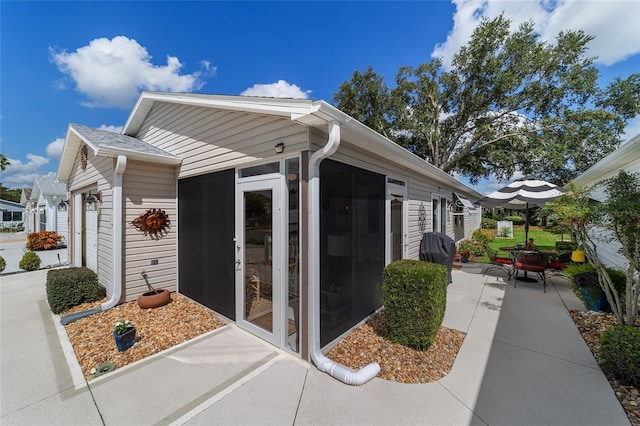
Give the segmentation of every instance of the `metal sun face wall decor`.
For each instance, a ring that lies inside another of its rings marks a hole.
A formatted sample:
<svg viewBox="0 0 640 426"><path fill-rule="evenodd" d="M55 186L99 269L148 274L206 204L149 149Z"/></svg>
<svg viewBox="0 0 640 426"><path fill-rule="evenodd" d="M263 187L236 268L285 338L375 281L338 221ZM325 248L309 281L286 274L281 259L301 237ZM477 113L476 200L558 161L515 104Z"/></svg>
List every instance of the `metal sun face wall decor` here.
<svg viewBox="0 0 640 426"><path fill-rule="evenodd" d="M152 208L147 210L136 217L131 223L135 227L146 235L150 235L157 238L167 234L170 227L170 220L168 215L164 210Z"/></svg>

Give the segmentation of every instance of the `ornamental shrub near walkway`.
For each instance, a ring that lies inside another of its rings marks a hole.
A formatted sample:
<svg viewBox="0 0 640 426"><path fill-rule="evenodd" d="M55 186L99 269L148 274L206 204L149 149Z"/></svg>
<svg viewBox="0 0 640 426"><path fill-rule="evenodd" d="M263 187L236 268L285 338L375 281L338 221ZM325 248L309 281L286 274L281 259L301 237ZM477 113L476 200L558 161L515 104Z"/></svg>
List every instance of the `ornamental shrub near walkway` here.
<svg viewBox="0 0 640 426"><path fill-rule="evenodd" d="M390 264L384 269L382 290L385 313L385 337L392 342L402 344L414 349L425 350L433 343L444 318L446 303L446 290L448 283L448 269L444 266L428 262L413 260L400 260Z"/></svg>

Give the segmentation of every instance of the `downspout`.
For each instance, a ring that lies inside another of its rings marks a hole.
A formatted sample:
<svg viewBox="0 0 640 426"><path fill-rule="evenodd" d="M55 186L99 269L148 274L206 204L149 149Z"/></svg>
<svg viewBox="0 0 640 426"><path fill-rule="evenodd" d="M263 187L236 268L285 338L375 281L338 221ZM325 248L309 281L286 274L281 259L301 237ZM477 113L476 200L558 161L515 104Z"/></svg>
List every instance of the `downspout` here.
<svg viewBox="0 0 640 426"><path fill-rule="evenodd" d="M114 171L112 189L112 215L113 237L113 245L112 249L113 255L112 275L113 279L113 292L110 299L97 308L69 315L60 319L61 324L65 325L84 317L110 309L118 304L122 296L122 245L123 223L122 177L127 165L127 157L124 155L118 155Z"/></svg>
<svg viewBox="0 0 640 426"><path fill-rule="evenodd" d="M371 363L357 371L351 369L335 362L323 355L320 349L320 293L319 289L320 265L320 206L319 167L322 160L331 156L337 151L340 143L340 124L333 120L330 124L329 138L326 145L311 156L309 162L309 202L308 206L309 228L309 284L310 350L312 360L318 369L349 385L362 385L376 376L380 370L379 363Z"/></svg>

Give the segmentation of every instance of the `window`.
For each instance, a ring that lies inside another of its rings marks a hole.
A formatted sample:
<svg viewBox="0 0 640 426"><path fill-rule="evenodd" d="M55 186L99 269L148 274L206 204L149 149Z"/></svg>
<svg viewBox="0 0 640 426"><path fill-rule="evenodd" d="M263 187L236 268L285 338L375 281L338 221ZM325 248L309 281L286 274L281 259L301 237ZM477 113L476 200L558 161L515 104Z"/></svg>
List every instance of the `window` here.
<svg viewBox="0 0 640 426"><path fill-rule="evenodd" d="M248 177L280 172L280 162L275 162L271 163L263 164L240 169L239 170L238 175L240 178L244 178Z"/></svg>

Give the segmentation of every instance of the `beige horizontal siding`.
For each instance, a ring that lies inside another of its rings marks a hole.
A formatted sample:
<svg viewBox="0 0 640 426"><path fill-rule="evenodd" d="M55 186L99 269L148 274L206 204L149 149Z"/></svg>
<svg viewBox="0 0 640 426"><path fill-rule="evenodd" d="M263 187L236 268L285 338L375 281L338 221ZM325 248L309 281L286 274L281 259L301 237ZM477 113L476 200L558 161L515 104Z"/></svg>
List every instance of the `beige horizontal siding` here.
<svg viewBox="0 0 640 426"><path fill-rule="evenodd" d="M113 292L112 236L111 212L112 204L112 194L111 185L113 176L114 158L95 156L89 148L86 170L81 169L80 151L78 151L70 176L68 187L71 193L84 192L89 190L101 192L101 202L98 217L98 272L97 270L99 284L105 288L109 297ZM68 251L70 263L74 262L73 256L74 232L72 222L69 234L69 247ZM71 206L69 211L73 211Z"/></svg>
<svg viewBox="0 0 640 426"><path fill-rule="evenodd" d="M150 284L155 288L164 288L175 292L177 281L177 242L176 238L177 230L177 203L176 194L175 167L130 161L123 176L123 202L124 206L123 219L124 246L123 251L123 277L126 300L134 300L148 289L141 273L145 270L149 278ZM168 233L157 239L138 230L131 223L137 216L151 208L162 209L167 213L171 222L171 226ZM151 259L158 259L158 265L151 265Z"/></svg>
<svg viewBox="0 0 640 426"><path fill-rule="evenodd" d="M308 148L307 128L288 119L284 118L218 110L206 108L164 103L157 103L141 127L136 137L182 158L183 162L179 171L179 178L194 176L231 168L252 162L275 158L274 146L278 143L285 143L285 153L302 151Z"/></svg>

